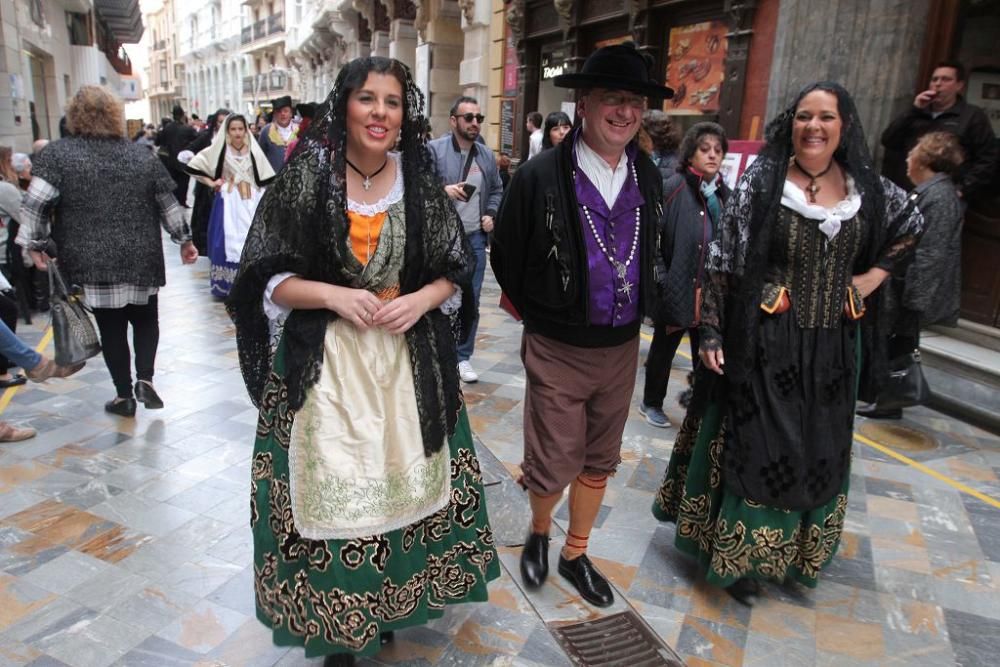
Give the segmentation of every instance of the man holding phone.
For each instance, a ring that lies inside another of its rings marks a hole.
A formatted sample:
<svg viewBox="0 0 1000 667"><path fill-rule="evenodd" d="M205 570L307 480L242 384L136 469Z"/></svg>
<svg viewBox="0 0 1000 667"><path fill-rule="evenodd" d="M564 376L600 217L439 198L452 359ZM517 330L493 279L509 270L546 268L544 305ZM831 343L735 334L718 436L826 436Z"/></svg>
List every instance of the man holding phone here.
<svg viewBox="0 0 1000 667"><path fill-rule="evenodd" d="M478 381L478 375L469 361L473 355L478 321L479 302L486 264L486 248L489 233L493 231L493 221L500 204L503 188L493 152L479 141L483 119L477 99L463 95L457 99L450 111L451 133L429 142L428 145L435 159L438 172L448 196L453 200L474 253L476 263L473 278L475 310L468 338L457 348L459 374L463 382L470 383Z"/></svg>

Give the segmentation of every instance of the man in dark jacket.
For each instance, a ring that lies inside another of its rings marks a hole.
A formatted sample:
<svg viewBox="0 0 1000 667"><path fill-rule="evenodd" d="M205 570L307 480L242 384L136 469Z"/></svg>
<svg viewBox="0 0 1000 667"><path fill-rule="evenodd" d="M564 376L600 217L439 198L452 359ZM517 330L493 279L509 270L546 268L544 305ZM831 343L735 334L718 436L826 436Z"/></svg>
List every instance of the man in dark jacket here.
<svg viewBox="0 0 1000 667"><path fill-rule="evenodd" d="M197 131L187 123L186 115L182 107L175 105L172 111L173 121L166 124L156 137L155 144L159 149L159 153L161 160L177 186L174 191L175 197L182 206L186 206L189 177L184 171L177 159L178 154L186 148L197 136Z"/></svg>
<svg viewBox="0 0 1000 667"><path fill-rule="evenodd" d="M531 526L521 558L521 574L527 587L541 587L548 574L548 547L551 513L569 485L569 534L559 559L559 573L572 583L586 601L601 607L613 604L612 589L586 556L588 538L598 514L608 480L620 461L620 447L636 374L640 324L645 311L655 298L654 258L661 197L661 174L635 143L647 97L670 98L672 91L650 80L648 61L629 43L601 48L587 59L581 72L556 77L555 86L583 89L576 112L583 124L555 149L543 152L520 167L511 181L495 227L490 261L499 283L525 322L521 353L527 379L525 394L523 484L528 490L532 511Z"/></svg>
<svg viewBox="0 0 1000 667"><path fill-rule="evenodd" d="M961 95L966 77L964 65L955 61L947 61L939 64L933 71L929 88L915 97L911 108L892 122L883 133L881 141L886 150L883 173L906 191L915 187L906 174L906 156L923 134L934 131L947 131L957 136L967 158L959 173L958 184L960 196L968 201L981 192L990 184L997 161L997 146L990 121L982 109L967 103Z"/></svg>

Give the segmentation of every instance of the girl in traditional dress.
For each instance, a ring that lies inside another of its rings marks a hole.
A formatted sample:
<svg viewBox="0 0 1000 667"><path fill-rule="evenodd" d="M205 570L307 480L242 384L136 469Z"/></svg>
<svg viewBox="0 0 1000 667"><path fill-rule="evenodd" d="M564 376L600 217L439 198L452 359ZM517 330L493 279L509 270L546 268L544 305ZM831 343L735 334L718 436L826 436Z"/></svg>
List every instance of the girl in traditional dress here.
<svg viewBox="0 0 1000 667"><path fill-rule="evenodd" d="M445 310L470 301L471 255L457 214L440 186L422 131L423 98L406 67L396 60L372 57L354 60L341 70L334 88L259 207L227 305L236 325L241 365L251 398L260 409L253 463L251 505L258 618L272 629L276 645L304 645L306 656L327 655L326 665L353 664L354 656L374 655L395 629L421 624L442 614L446 604L487 600L487 583L500 573L484 501L481 475L460 390L455 344ZM390 152L399 140L400 153Z"/></svg>
<svg viewBox="0 0 1000 667"><path fill-rule="evenodd" d="M274 172L266 157L250 133L244 115L232 114L227 117L222 129L214 137L210 146L194 156L185 168L202 183L215 189L216 193L209 220L208 235L211 292L214 297L226 297L237 271L245 239L266 185L274 179Z"/></svg>
<svg viewBox="0 0 1000 667"><path fill-rule="evenodd" d="M816 83L802 91L791 106L768 126L766 146L740 181L723 214L720 228L709 250L700 332L699 367L693 398L652 510L657 518L677 522L676 546L699 560L710 583L724 588L743 603L752 604L759 591L757 579L796 580L812 588L838 547L847 506L854 408L860 356L868 360L868 374L878 379L885 333L879 328L877 287L917 244L922 220L901 189L876 176L857 112L848 93L835 83Z"/></svg>

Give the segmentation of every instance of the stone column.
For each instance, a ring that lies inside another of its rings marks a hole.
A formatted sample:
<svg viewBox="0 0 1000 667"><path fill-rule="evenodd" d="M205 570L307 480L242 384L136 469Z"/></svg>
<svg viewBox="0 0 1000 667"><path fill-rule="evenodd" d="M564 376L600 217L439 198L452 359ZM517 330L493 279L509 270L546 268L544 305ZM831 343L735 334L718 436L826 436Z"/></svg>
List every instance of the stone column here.
<svg viewBox="0 0 1000 667"><path fill-rule="evenodd" d="M398 59L413 70L416 65L416 52L418 35L414 22L416 14L416 8L410 0L380 0L385 7L389 18L389 56Z"/></svg>
<svg viewBox="0 0 1000 667"><path fill-rule="evenodd" d="M492 8L490 0L457 0L462 13L462 27L464 34L464 50L459 72L459 82L464 93L478 99L483 112L488 112L489 87L490 31L489 26ZM490 120L494 123L499 121L490 114ZM492 145L496 143L487 141ZM488 128L483 128L484 133Z"/></svg>
<svg viewBox="0 0 1000 667"><path fill-rule="evenodd" d="M802 87L817 80L833 80L843 85L852 95L871 149L880 151L880 134L893 117L911 104L929 8L930 0L918 0L902 3L891 0L844 0L834 3L819 3L800 0L783 0L780 5L775 36L774 55L768 92L767 117L769 121L787 106Z"/></svg>
<svg viewBox="0 0 1000 667"><path fill-rule="evenodd" d="M414 0L417 10L414 23L417 28L419 40L416 52L414 72L417 84L421 87L428 101L427 115L430 120L434 137L444 133L449 129L448 115L455 98L462 94L459 82L459 70L463 52L464 37L460 23L459 7L455 0Z"/></svg>

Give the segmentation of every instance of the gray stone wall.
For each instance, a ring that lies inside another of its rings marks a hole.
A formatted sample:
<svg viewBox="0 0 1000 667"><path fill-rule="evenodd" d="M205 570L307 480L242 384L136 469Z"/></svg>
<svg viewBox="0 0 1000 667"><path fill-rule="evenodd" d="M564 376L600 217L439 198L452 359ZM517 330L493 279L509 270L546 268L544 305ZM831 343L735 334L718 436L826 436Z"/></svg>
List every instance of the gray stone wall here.
<svg viewBox="0 0 1000 667"><path fill-rule="evenodd" d="M832 80L841 83L851 94L856 104L871 148L880 156L879 136L892 118L912 104L930 0L781 0L768 93L767 119L771 119L788 105L803 86L818 80Z"/></svg>

